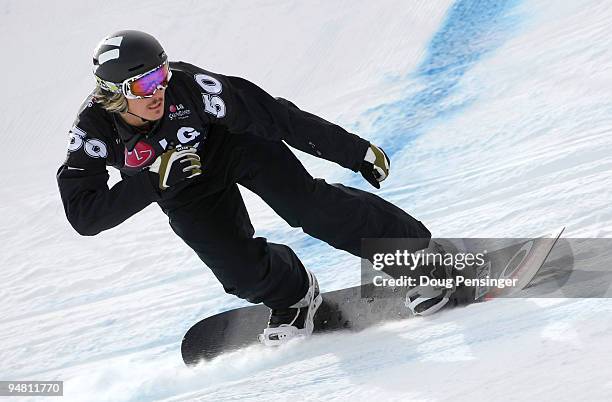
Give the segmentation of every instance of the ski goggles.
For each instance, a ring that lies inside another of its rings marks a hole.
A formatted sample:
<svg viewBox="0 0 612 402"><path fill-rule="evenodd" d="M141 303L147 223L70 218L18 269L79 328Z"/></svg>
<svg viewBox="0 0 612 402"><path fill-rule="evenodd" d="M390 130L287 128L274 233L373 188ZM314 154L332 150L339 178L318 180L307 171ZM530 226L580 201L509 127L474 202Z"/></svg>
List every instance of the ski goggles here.
<svg viewBox="0 0 612 402"><path fill-rule="evenodd" d="M149 98L153 96L158 89L166 89L172 74L166 61L165 63L147 72L125 80L121 84L117 84L106 81L96 77L98 83L102 88L114 93L122 93L127 99L134 99Z"/></svg>

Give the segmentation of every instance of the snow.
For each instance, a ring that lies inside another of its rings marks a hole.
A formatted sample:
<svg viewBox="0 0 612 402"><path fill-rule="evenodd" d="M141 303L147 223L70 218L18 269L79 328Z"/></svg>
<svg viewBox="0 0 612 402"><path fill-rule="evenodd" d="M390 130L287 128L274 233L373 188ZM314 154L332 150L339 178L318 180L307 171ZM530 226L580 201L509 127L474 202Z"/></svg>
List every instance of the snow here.
<svg viewBox="0 0 612 402"><path fill-rule="evenodd" d="M385 147L392 156L392 174L378 193L425 222L437 237L526 237L566 225L566 237L612 237L612 210L609 206L612 164L612 74L612 9L606 1L511 1L507 0L369 1L139 1L44 2L5 0L0 4L0 34L4 39L0 68L5 96L0 101L1 174L0 235L3 280L0 284L0 380L65 380L65 401L336 399L373 400L612 400L612 304L605 298L514 299L493 301L429 317L386 324L355 335L327 335L269 350L258 346L223 356L192 370L183 367L179 352L181 336L198 319L245 303L225 294L211 273L171 231L157 206L151 206L121 226L91 238L80 237L67 225L53 176L65 154L68 131L80 103L93 85L90 67L92 50L104 34L124 28L142 29L158 36L172 59L185 60L222 73L243 76L313 112L334 121ZM359 283L359 259L310 238L283 222L259 198L243 190L258 235L291 245L307 266L314 270L324 291ZM333 164L296 152L313 175L369 190L362 178Z"/></svg>

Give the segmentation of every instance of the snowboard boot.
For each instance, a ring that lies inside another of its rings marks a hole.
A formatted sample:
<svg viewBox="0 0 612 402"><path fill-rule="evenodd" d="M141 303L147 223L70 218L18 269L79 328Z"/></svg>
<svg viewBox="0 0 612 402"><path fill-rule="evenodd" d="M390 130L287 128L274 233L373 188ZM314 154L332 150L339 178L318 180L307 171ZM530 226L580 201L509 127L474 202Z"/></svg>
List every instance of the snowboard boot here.
<svg viewBox="0 0 612 402"><path fill-rule="evenodd" d="M316 312L322 302L322 297L320 293L317 279L312 272L306 270L309 280L309 287L305 296L299 301L290 307L283 309L271 309L270 319L267 327L262 334L259 335L259 341L266 346L275 346L283 344L297 337L306 337L312 334L314 327L313 319Z"/></svg>
<svg viewBox="0 0 612 402"><path fill-rule="evenodd" d="M456 276L459 274L467 278L475 278L476 270L474 267L466 268L460 271L455 270L453 265L437 264L435 265L418 267L415 271L422 275L438 280L436 285L420 286L416 286L407 291L405 305L415 315L425 316L433 314L449 304L453 306L468 304L474 301L475 297L475 293L474 288L463 285L456 287ZM442 255L449 252L441 245L433 241L427 249L421 250L422 253L431 252ZM447 284L443 287L441 283Z"/></svg>

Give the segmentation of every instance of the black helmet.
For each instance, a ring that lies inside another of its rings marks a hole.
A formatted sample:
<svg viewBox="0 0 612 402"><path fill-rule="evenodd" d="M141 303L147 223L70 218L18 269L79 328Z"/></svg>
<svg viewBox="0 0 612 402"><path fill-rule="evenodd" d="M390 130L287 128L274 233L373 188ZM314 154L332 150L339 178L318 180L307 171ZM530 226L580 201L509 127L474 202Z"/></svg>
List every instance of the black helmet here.
<svg viewBox="0 0 612 402"><path fill-rule="evenodd" d="M119 84L127 79L149 71L167 62L167 55L159 42L152 36L144 32L133 30L124 30L113 33L104 38L94 50L93 59L93 70L98 82L103 88L112 92L120 92L119 87L108 84Z"/></svg>

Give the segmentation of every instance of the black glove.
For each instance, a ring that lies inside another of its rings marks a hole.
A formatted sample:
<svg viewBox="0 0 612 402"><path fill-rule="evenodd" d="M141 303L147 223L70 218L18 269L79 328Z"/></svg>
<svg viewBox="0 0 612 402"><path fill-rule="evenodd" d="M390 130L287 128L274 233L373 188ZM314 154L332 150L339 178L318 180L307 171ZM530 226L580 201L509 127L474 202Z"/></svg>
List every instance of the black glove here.
<svg viewBox="0 0 612 402"><path fill-rule="evenodd" d="M364 157L360 170L360 172L367 181L373 186L378 189L380 188L380 183L386 179L389 173L390 167L390 161L385 152L380 148L371 143Z"/></svg>
<svg viewBox="0 0 612 402"><path fill-rule="evenodd" d="M158 178L158 186L162 191L177 184L183 181L197 176L202 174L200 158L195 147L190 147L181 146L171 149L158 156L149 168L149 172Z"/></svg>

